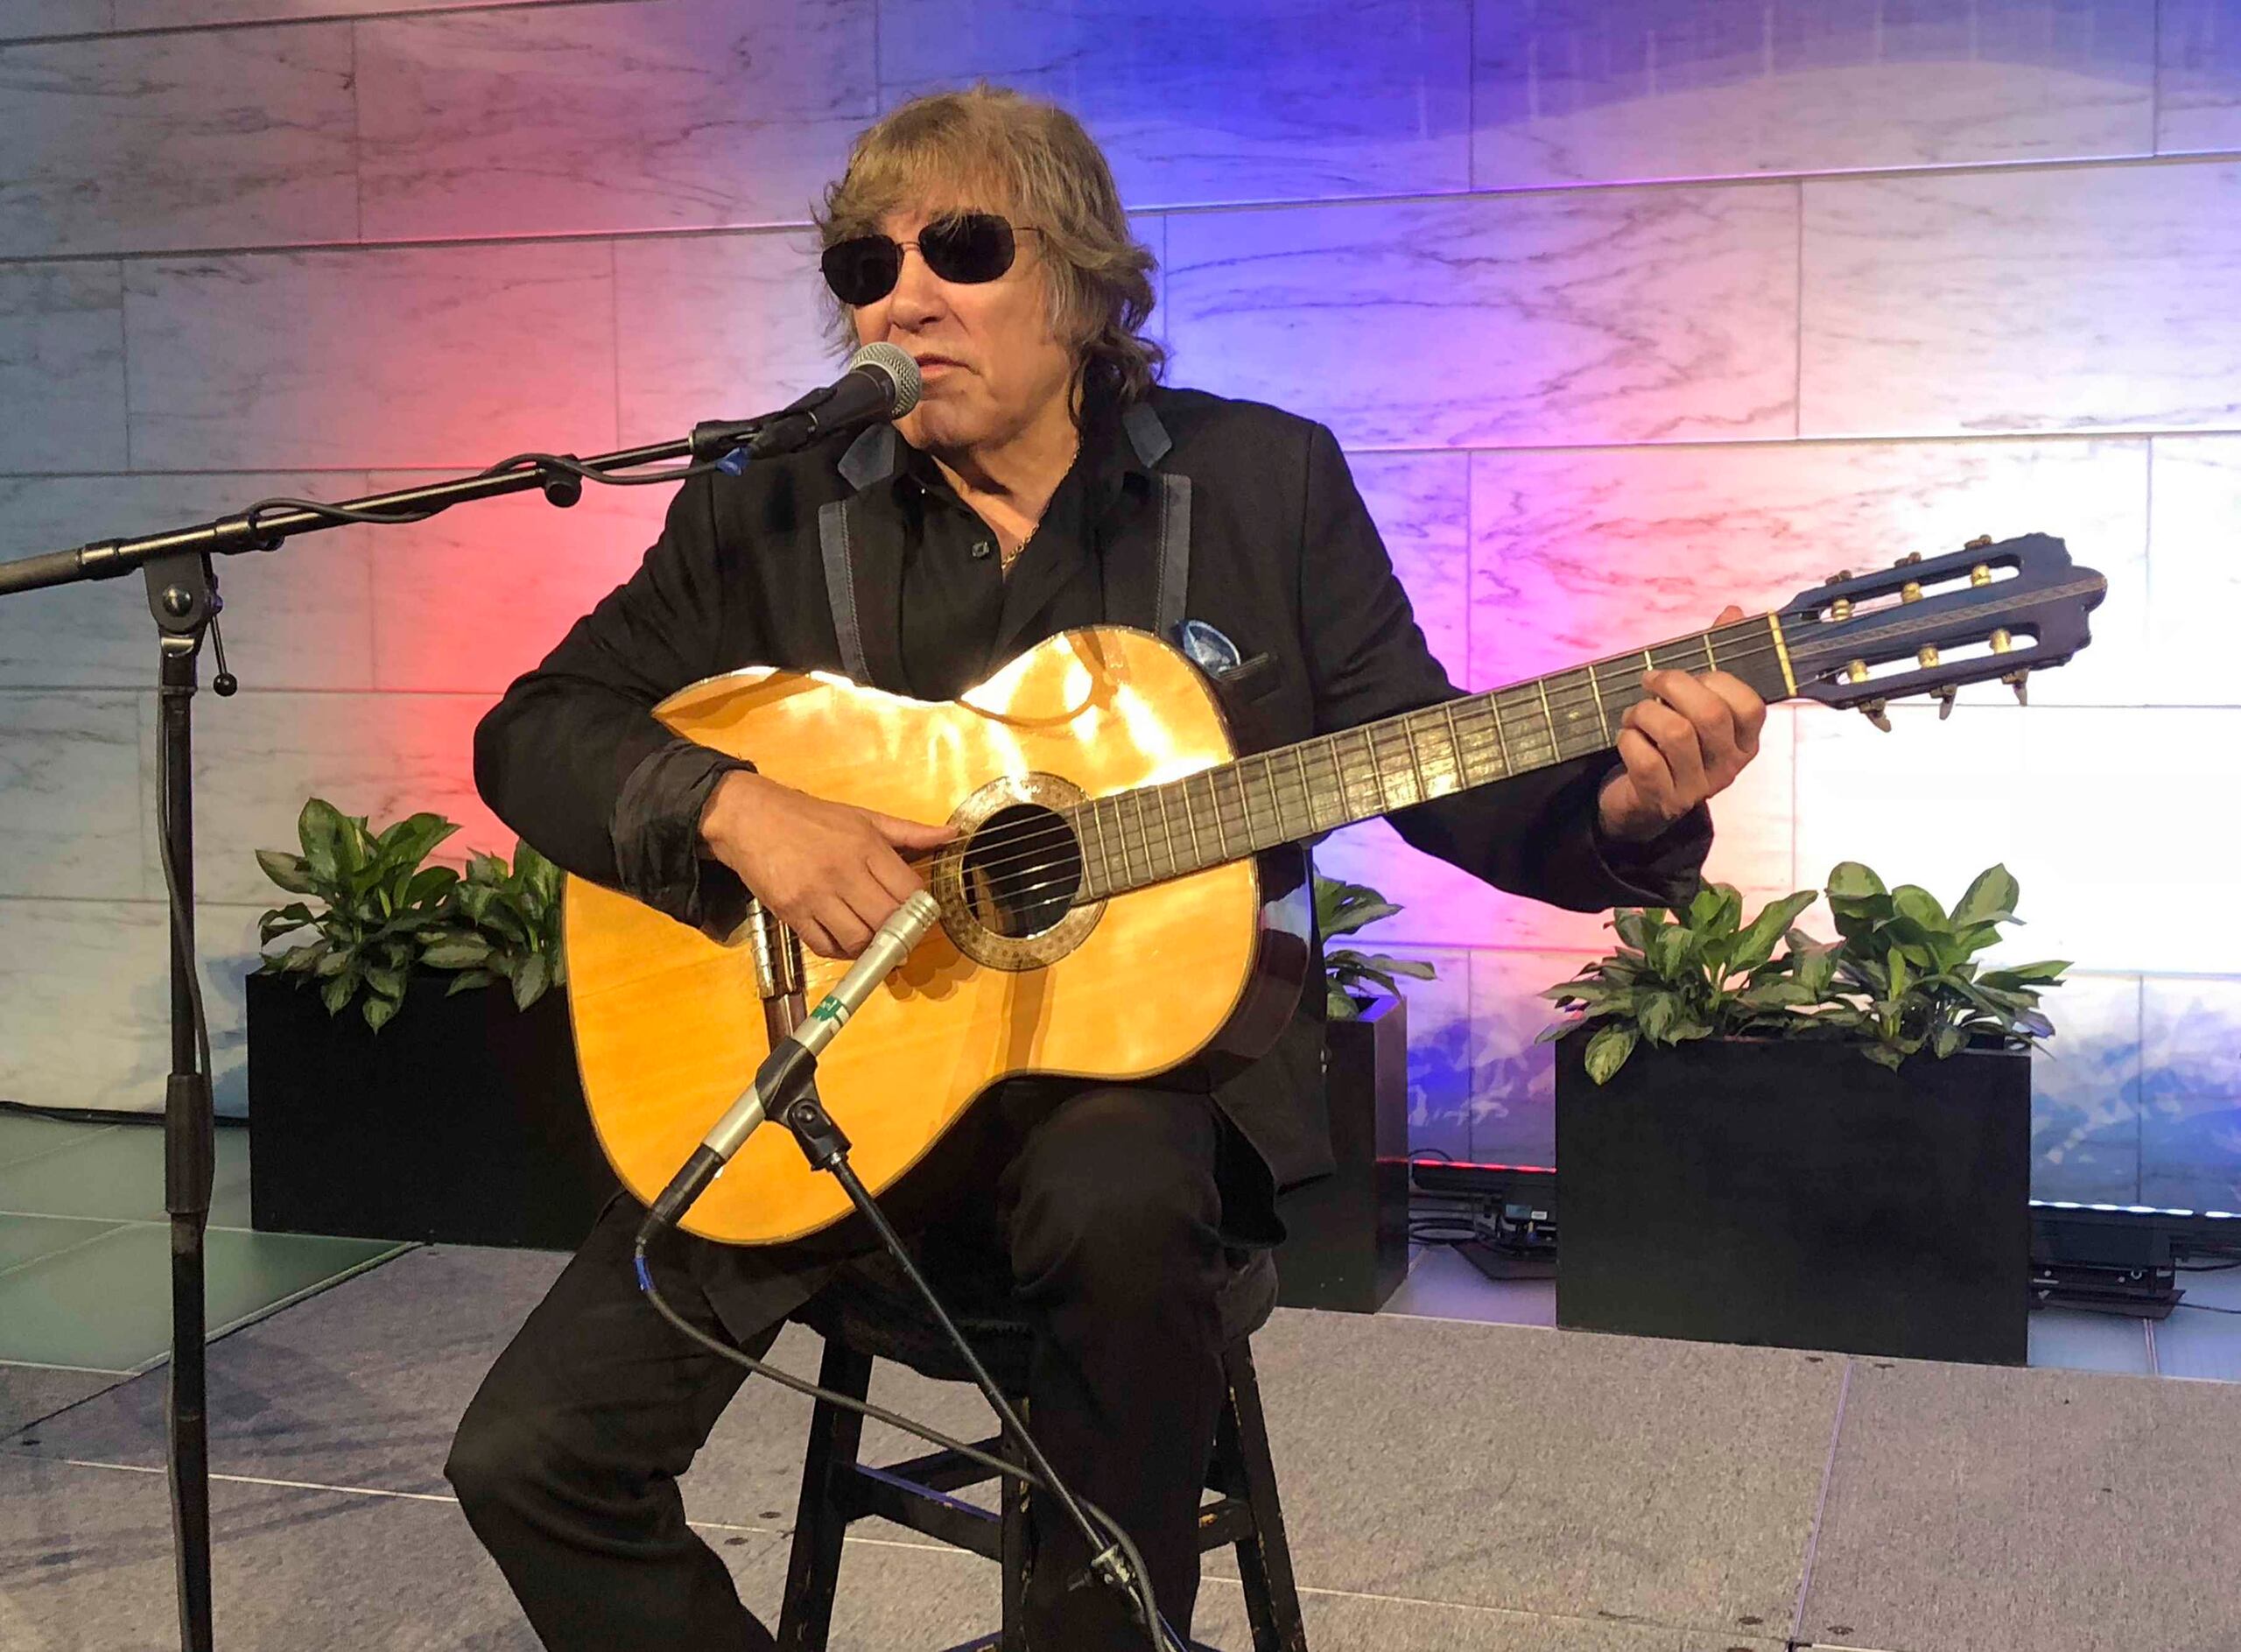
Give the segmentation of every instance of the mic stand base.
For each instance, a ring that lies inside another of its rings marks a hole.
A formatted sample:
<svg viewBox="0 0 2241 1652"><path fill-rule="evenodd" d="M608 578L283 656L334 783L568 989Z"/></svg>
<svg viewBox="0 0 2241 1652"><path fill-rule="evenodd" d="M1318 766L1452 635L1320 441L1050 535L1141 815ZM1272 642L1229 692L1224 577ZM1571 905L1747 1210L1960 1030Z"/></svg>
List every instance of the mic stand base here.
<svg viewBox="0 0 2241 1652"><path fill-rule="evenodd" d="M956 1351L1003 1427L1080 1532L1091 1553L1090 1571L1129 1600L1133 1615L1156 1646L1184 1645L1157 1616L1148 1581L1137 1579L1114 1536L1100 1534L1036 1444L1011 1403L950 1316L900 1236L847 1161L848 1138L822 1107L814 1091L812 1063L804 1063L802 1087L769 1114L790 1130L811 1167L832 1175L904 1275Z"/></svg>

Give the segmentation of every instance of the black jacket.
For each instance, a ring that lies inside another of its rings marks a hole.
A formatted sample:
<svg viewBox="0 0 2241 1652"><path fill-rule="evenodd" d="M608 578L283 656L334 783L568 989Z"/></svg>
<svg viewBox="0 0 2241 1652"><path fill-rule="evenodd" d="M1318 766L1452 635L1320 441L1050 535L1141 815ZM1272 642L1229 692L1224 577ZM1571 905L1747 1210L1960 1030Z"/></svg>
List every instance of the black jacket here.
<svg viewBox="0 0 2241 1652"><path fill-rule="evenodd" d="M639 571L576 625L537 669L516 680L476 731L475 769L479 790L501 819L564 868L720 933L739 891L731 873L696 854L699 812L729 760L672 735L649 711L684 685L748 664L841 671L901 692L898 600L906 531L899 439L884 425L864 437L685 483ZM1224 697L1241 751L1266 749L1429 704L1457 693L1428 648L1331 432L1264 405L1164 388L1118 419L1085 459L1119 472L1109 508L1083 543L1036 546L1010 576L997 650L1001 661L1059 629L1101 620L1149 628L1177 611L1225 632L1246 658L1268 657ZM1396 812L1392 822L1407 840L1505 889L1577 910L1684 901L1696 889L1711 827L1702 809L1648 845L1606 844L1596 826L1596 794L1617 758L1606 752ZM1310 979L1299 1014L1269 1056L1219 1083L1215 1095L1280 1186L1331 1167L1321 1076L1324 990ZM1180 592L1160 588L1178 567L1177 534L1189 553Z"/></svg>

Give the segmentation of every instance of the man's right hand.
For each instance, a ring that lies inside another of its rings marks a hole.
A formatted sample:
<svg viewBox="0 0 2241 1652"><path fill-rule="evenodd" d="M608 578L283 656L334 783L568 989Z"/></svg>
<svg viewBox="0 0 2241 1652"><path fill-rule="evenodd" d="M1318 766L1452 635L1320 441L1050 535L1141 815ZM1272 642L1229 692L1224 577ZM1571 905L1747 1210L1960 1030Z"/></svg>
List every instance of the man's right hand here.
<svg viewBox="0 0 2241 1652"><path fill-rule="evenodd" d="M810 796L755 773L735 770L719 782L703 811L699 830L708 852L736 873L764 906L796 931L812 952L830 959L854 958L878 928L924 882L903 859L898 850L931 848L952 840L953 827L925 825Z"/></svg>

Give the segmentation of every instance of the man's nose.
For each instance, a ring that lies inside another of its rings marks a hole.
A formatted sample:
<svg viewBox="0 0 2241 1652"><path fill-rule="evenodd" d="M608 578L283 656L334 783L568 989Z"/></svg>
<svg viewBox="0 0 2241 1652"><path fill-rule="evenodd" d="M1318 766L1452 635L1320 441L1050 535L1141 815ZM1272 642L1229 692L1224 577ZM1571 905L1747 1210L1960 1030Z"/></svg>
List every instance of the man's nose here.
<svg viewBox="0 0 2241 1652"><path fill-rule="evenodd" d="M917 246L905 247L892 302L891 317L896 324L907 327L919 327L939 314L944 306L941 281L929 269Z"/></svg>

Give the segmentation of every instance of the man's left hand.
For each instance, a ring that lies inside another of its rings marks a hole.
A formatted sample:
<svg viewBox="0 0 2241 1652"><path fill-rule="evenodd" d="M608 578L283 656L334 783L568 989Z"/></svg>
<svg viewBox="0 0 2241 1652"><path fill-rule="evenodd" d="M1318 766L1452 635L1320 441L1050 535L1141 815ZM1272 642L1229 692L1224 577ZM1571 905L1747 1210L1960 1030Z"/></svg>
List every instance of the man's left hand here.
<svg viewBox="0 0 2241 1652"><path fill-rule="evenodd" d="M1767 707L1757 692L1735 675L1721 671L1691 673L1668 669L1645 672L1642 683L1651 696L1625 712L1616 747L1625 767L1605 784L1599 795L1599 821L1609 838L1636 842L1654 837L1731 784L1756 755ZM1743 619L1742 609L1731 604L1714 622L1715 628Z"/></svg>

